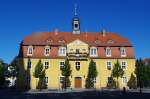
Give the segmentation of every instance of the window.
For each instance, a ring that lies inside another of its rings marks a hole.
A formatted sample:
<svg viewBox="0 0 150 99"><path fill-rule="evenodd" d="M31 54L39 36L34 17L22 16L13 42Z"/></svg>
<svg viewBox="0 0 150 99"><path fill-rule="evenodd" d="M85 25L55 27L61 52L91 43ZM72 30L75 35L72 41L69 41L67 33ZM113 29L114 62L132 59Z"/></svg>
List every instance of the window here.
<svg viewBox="0 0 150 99"><path fill-rule="evenodd" d="M45 69L48 69L49 65L49 62L45 62L44 65Z"/></svg>
<svg viewBox="0 0 150 99"><path fill-rule="evenodd" d="M111 70L112 66L112 62L108 61L107 64L107 69L110 70Z"/></svg>
<svg viewBox="0 0 150 99"><path fill-rule="evenodd" d="M70 52L73 52L73 49L70 49Z"/></svg>
<svg viewBox="0 0 150 99"><path fill-rule="evenodd" d="M29 83L30 81L30 75L28 73L26 76L26 79Z"/></svg>
<svg viewBox="0 0 150 99"><path fill-rule="evenodd" d="M112 77L108 77L108 84L111 84L113 82L113 78Z"/></svg>
<svg viewBox="0 0 150 99"><path fill-rule="evenodd" d="M112 40L110 40L106 43L111 44L115 42Z"/></svg>
<svg viewBox="0 0 150 99"><path fill-rule="evenodd" d="M50 49L51 48L47 47L45 49L45 56L49 56Z"/></svg>
<svg viewBox="0 0 150 99"><path fill-rule="evenodd" d="M76 49L76 53L79 54L80 53L80 49Z"/></svg>
<svg viewBox="0 0 150 99"><path fill-rule="evenodd" d="M48 77L45 77L45 83L48 83Z"/></svg>
<svg viewBox="0 0 150 99"><path fill-rule="evenodd" d="M125 57L126 56L126 52L125 48L120 48L121 57Z"/></svg>
<svg viewBox="0 0 150 99"><path fill-rule="evenodd" d="M59 50L59 56L66 56L66 48L64 47L60 47Z"/></svg>
<svg viewBox="0 0 150 99"><path fill-rule="evenodd" d="M47 38L47 43L52 43L53 41L50 37L48 40Z"/></svg>
<svg viewBox="0 0 150 99"><path fill-rule="evenodd" d="M111 57L111 49L110 48L106 48L106 57Z"/></svg>
<svg viewBox="0 0 150 99"><path fill-rule="evenodd" d="M60 62L60 70L64 68L64 64L66 64L64 62Z"/></svg>
<svg viewBox="0 0 150 99"><path fill-rule="evenodd" d="M29 55L29 56L33 54L33 47L29 46L28 49L27 55Z"/></svg>
<svg viewBox="0 0 150 99"><path fill-rule="evenodd" d="M74 24L76 29L77 27L78 29L78 24Z"/></svg>
<svg viewBox="0 0 150 99"><path fill-rule="evenodd" d="M63 83L64 79L64 77L60 77L60 83Z"/></svg>
<svg viewBox="0 0 150 99"><path fill-rule="evenodd" d="M86 50L87 49L83 49L81 50L85 52Z"/></svg>
<svg viewBox="0 0 150 99"><path fill-rule="evenodd" d="M75 64L76 70L80 70L80 62L75 62Z"/></svg>
<svg viewBox="0 0 150 99"><path fill-rule="evenodd" d="M93 82L96 83L96 78L93 78Z"/></svg>
<svg viewBox="0 0 150 99"><path fill-rule="evenodd" d="M122 78L124 84L127 84L128 80L127 82L127 78L128 77L124 76Z"/></svg>
<svg viewBox="0 0 150 99"><path fill-rule="evenodd" d="M90 56L97 56L97 48L96 47L92 47L91 49L90 47Z"/></svg>
<svg viewBox="0 0 150 99"><path fill-rule="evenodd" d="M98 40L95 40L96 45L97 44L100 44L100 40L96 39Z"/></svg>
<svg viewBox="0 0 150 99"><path fill-rule="evenodd" d="M30 69L32 64L30 60L27 62L27 68Z"/></svg>
<svg viewBox="0 0 150 99"><path fill-rule="evenodd" d="M122 69L125 70L127 66L127 63L126 62L122 62L121 65Z"/></svg>

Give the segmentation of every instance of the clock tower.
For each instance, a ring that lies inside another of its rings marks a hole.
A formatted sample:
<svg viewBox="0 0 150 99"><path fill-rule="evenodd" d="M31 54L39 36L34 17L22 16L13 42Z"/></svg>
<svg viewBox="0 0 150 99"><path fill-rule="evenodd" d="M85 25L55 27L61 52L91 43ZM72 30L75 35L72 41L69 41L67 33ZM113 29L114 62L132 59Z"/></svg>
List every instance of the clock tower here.
<svg viewBox="0 0 150 99"><path fill-rule="evenodd" d="M74 17L72 21L72 33L75 34L80 34L80 21L77 15L77 6L75 4Z"/></svg>

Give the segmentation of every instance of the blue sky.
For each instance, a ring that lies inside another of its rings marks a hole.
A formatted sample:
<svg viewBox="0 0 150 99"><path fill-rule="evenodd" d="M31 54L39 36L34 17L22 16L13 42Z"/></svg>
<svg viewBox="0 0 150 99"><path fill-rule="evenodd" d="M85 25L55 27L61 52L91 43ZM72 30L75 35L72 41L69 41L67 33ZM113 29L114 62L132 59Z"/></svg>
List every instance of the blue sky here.
<svg viewBox="0 0 150 99"><path fill-rule="evenodd" d="M108 31L118 33L124 37L128 38L133 45L135 50L135 54L136 58L143 57L141 58L150 57L150 5L150 0L0 0L0 44L1 42L0 51L0 56L5 62L10 63L13 58L18 54L19 50L19 45L23 38L33 32L44 31L52 31L57 28L61 31L71 31L71 21L73 17L74 4L78 4L78 15L81 21L81 31L91 31L96 32L101 31L104 27Z"/></svg>

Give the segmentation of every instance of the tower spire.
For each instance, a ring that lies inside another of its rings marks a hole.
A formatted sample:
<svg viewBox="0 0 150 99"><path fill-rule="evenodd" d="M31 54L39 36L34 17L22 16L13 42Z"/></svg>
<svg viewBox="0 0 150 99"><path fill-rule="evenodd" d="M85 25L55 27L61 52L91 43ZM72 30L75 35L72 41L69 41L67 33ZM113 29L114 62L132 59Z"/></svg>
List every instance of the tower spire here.
<svg viewBox="0 0 150 99"><path fill-rule="evenodd" d="M74 15L72 23L72 29L73 29L72 33L75 34L80 34L80 22L78 17L77 16L77 4L74 4Z"/></svg>
<svg viewBox="0 0 150 99"><path fill-rule="evenodd" d="M74 15L77 16L77 4L74 4Z"/></svg>

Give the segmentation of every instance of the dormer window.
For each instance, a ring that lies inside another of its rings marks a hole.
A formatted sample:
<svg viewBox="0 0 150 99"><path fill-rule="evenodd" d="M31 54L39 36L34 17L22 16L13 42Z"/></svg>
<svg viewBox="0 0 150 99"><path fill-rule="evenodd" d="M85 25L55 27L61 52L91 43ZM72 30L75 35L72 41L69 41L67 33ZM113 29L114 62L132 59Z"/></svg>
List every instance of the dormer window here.
<svg viewBox="0 0 150 99"><path fill-rule="evenodd" d="M100 40L96 40L95 42L96 44L100 44Z"/></svg>
<svg viewBox="0 0 150 99"><path fill-rule="evenodd" d="M90 50L90 56L94 57L97 56L97 48L95 47L91 47Z"/></svg>
<svg viewBox="0 0 150 99"><path fill-rule="evenodd" d="M33 48L34 47L30 46L29 45L27 55L30 56L32 56L33 52Z"/></svg>
<svg viewBox="0 0 150 99"><path fill-rule="evenodd" d="M49 46L46 46L45 49L44 54L45 56L49 56L50 52L50 50Z"/></svg>
<svg viewBox="0 0 150 99"><path fill-rule="evenodd" d="M112 40L110 40L106 43L111 44L115 42Z"/></svg>
<svg viewBox="0 0 150 99"><path fill-rule="evenodd" d="M111 57L111 50L108 46L105 50L106 57Z"/></svg>
<svg viewBox="0 0 150 99"><path fill-rule="evenodd" d="M58 42L61 43L65 43L65 40L62 38L60 38Z"/></svg>
<svg viewBox="0 0 150 99"><path fill-rule="evenodd" d="M66 56L66 48L64 47L60 47L59 50L59 56Z"/></svg>
<svg viewBox="0 0 150 99"><path fill-rule="evenodd" d="M121 49L120 47L120 51L121 57L126 57L126 52L125 48L122 47Z"/></svg>
<svg viewBox="0 0 150 99"><path fill-rule="evenodd" d="M53 40L49 38L48 40L47 38L47 43L52 43L53 41Z"/></svg>

